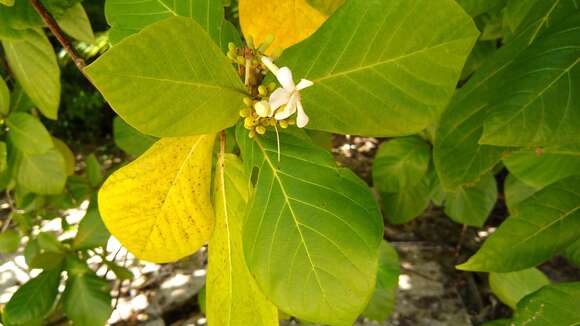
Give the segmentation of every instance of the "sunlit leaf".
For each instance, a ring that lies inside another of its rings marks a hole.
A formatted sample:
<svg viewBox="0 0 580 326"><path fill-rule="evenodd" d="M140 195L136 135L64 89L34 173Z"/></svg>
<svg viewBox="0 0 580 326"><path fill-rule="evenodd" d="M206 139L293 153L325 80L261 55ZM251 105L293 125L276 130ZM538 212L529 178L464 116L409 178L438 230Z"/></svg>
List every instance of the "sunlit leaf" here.
<svg viewBox="0 0 580 326"><path fill-rule="evenodd" d="M510 174L506 178L504 182L504 191L505 201L508 208L510 214L516 214L518 205L526 199L530 197L538 191L542 189L535 187L529 185Z"/></svg>
<svg viewBox="0 0 580 326"><path fill-rule="evenodd" d="M65 164L65 172L67 176L73 175L75 168L75 163L76 163L74 154L68 146L61 140L55 137L52 137L53 144L55 149L60 153L64 160Z"/></svg>
<svg viewBox="0 0 580 326"><path fill-rule="evenodd" d="M376 203L367 185L349 170L337 167L330 154L311 142L305 134L284 132L280 134L280 161L278 155L276 135L272 132L255 140L249 139L246 131L240 126L237 135L249 179L255 168L256 184L243 228L244 250L248 267L266 296L283 311L302 319L329 324L351 324L364 309L374 289L377 269L378 251L383 232L383 223Z"/></svg>
<svg viewBox="0 0 580 326"><path fill-rule="evenodd" d="M118 114L126 121L141 132L157 136L182 136L215 132L233 125L239 117L238 112L243 106L244 88L232 65L199 24L191 19L182 17L173 17L149 26L139 33L128 38L108 51L86 69L93 82Z"/></svg>
<svg viewBox="0 0 580 326"><path fill-rule="evenodd" d="M18 248L20 241L20 237L17 231L13 230L7 230L1 233L0 234L0 253L10 253L15 252Z"/></svg>
<svg viewBox="0 0 580 326"><path fill-rule="evenodd" d="M39 194L58 194L63 191L66 180L66 168L64 159L57 149L51 149L43 154L31 154L21 153L19 163L17 170L18 171L16 179L18 184L30 191Z"/></svg>
<svg viewBox="0 0 580 326"><path fill-rule="evenodd" d="M0 113L4 115L8 114L8 113L10 109L10 91L3 78L0 78Z"/></svg>
<svg viewBox="0 0 580 326"><path fill-rule="evenodd" d="M214 191L214 201L216 216L216 223L212 237L209 243L208 273L206 283L207 298L206 307L206 313L209 324L226 326L235 325L278 325L277 308L264 296L247 268L244 257L242 237L242 225L249 193L248 185L242 163L236 156L228 154L217 164Z"/></svg>
<svg viewBox="0 0 580 326"><path fill-rule="evenodd" d="M57 22L63 31L74 38L81 41L91 44L95 42L95 38L88 16L81 3L78 3L66 10L62 16L58 18Z"/></svg>
<svg viewBox="0 0 580 326"><path fill-rule="evenodd" d="M129 125L119 117L115 117L113 121L113 131L115 143L117 146L127 153L134 156L139 156L154 144L156 140L156 138L143 134Z"/></svg>
<svg viewBox="0 0 580 326"><path fill-rule="evenodd" d="M139 258L155 262L168 262L177 260L193 253L209 240L214 222L213 211L209 195L211 175L211 156L215 135L201 135L189 137L161 139L139 158L113 173L105 182L99 192L99 209L105 224L109 230L125 247Z"/></svg>
<svg viewBox="0 0 580 326"><path fill-rule="evenodd" d="M6 121L7 126L9 127L8 138L14 146L24 153L31 154L40 154L45 153L54 147L53 141L49 133L44 126L38 119L27 113L22 113L18 112L10 115Z"/></svg>
<svg viewBox="0 0 580 326"><path fill-rule="evenodd" d="M24 38L15 40L7 39L3 39L2 43L5 53L7 61L13 73L18 81L32 101L45 116L51 119L56 119L60 98L61 87L60 80L60 71L54 50L48 39L41 30L34 31L28 32Z"/></svg>
<svg viewBox="0 0 580 326"><path fill-rule="evenodd" d="M305 89L302 93L303 106L310 117L308 128L339 133L380 136L392 136L407 135L418 132L435 122L453 94L464 63L478 35L477 30L469 16L453 0L399 0L393 1L371 0L353 0L345 3L308 39L286 50L280 59L280 64L291 68L296 78L305 78L314 82L314 86Z"/></svg>
<svg viewBox="0 0 580 326"><path fill-rule="evenodd" d="M240 24L245 38L251 37L256 45L260 44L270 35L274 35L274 41L271 46L270 50L277 48L284 49L289 47L305 39L318 29L322 23L326 20L326 15L309 5L306 0L264 1L260 0L239 0L239 6Z"/></svg>
<svg viewBox="0 0 580 326"><path fill-rule="evenodd" d="M85 249L90 249L101 246L105 247L110 236L109 232L106 228L99 213L95 199L90 204L85 215L81 221L76 235L72 243L74 249L80 250Z"/></svg>

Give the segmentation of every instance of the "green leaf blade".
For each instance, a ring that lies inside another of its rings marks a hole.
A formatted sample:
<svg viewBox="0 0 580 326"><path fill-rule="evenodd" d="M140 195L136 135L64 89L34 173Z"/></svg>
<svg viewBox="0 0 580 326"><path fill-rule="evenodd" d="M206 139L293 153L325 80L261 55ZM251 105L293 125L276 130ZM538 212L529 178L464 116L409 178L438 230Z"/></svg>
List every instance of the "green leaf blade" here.
<svg viewBox="0 0 580 326"><path fill-rule="evenodd" d="M173 17L145 28L142 32L128 38L108 51L87 68L87 72L97 87L115 110L124 120L143 133L160 137L181 136L216 132L232 125L239 119L238 112L243 106L242 99L246 92L231 64L198 23L189 18Z"/></svg>
<svg viewBox="0 0 580 326"><path fill-rule="evenodd" d="M544 286L550 283L549 279L539 270L535 268L531 268L515 272L505 273L489 273L489 281L490 287L494 294L505 304L514 309L519 301L526 296L538 290Z"/></svg>
<svg viewBox="0 0 580 326"><path fill-rule="evenodd" d="M532 267L546 260L559 253L578 239L579 235L577 231L580 227L580 177L570 177L549 186L536 193L518 205L517 214L510 217L486 241L478 252L465 263L456 267L463 270L478 271L509 272Z"/></svg>
<svg viewBox="0 0 580 326"><path fill-rule="evenodd" d="M374 293L363 315L365 317L378 322L384 322L393 311L395 307L395 297L398 286L398 280L400 272L399 258L395 249L388 242L384 241L381 244L379 260L379 270L377 274L377 281Z"/></svg>
<svg viewBox="0 0 580 326"><path fill-rule="evenodd" d="M331 324L351 324L365 307L374 289L379 245L382 239L383 225L377 206L367 186L350 171L337 168L330 155L311 143L308 138L289 134L285 132L280 134L281 158L278 163L276 137L272 134L254 141L249 139L243 127L239 127L237 137L241 147L248 174L255 166L259 169L256 187L244 225L244 250L248 266L263 291L281 310L306 320Z"/></svg>
<svg viewBox="0 0 580 326"><path fill-rule="evenodd" d="M445 208L445 213L453 220L459 223L477 227L482 227L496 203L498 191L496 181L493 175L488 174L482 177L479 182L471 187L464 186L452 193L448 193L446 197Z"/></svg>
<svg viewBox="0 0 580 326"><path fill-rule="evenodd" d="M45 153L54 147L53 141L49 133L41 122L28 113L17 112L10 115L6 121L9 128L8 138L15 147L24 153L31 154L41 154Z"/></svg>
<svg viewBox="0 0 580 326"><path fill-rule="evenodd" d="M335 12L315 34L306 40L286 50L280 60L281 64L291 67L296 77L309 79L314 82L314 86L304 90L302 97L304 106L310 117L309 128L346 134L355 134L379 136L397 136L415 133L425 128L436 120L455 90L455 85L467 56L477 37L478 33L472 21L454 1L441 0L435 1L398 1L354 0L346 3Z"/></svg>
<svg viewBox="0 0 580 326"><path fill-rule="evenodd" d="M277 309L261 292L246 265L244 258L242 235L242 225L247 202L249 195L249 190L242 163L236 156L229 154L224 157L224 161L218 163L214 188L215 190L216 223L212 237L209 243L209 262L206 286L207 295L206 312L208 323L220 325L245 325L254 324L270 326L278 325Z"/></svg>
<svg viewBox="0 0 580 326"><path fill-rule="evenodd" d="M578 308L578 299L580 296L580 282L574 282L570 283L564 283L549 285L544 287L538 291L525 297L518 305L512 323L516 325L536 326L553 325L577 325L580 320L580 311Z"/></svg>
<svg viewBox="0 0 580 326"><path fill-rule="evenodd" d="M43 34L42 30L27 31L24 38L14 40L8 39L3 39L2 42L8 63L16 78L32 101L46 117L53 120L57 118L58 107L60 102L60 94L61 90L60 77L60 70L57 63L57 59L53 49L47 37Z"/></svg>

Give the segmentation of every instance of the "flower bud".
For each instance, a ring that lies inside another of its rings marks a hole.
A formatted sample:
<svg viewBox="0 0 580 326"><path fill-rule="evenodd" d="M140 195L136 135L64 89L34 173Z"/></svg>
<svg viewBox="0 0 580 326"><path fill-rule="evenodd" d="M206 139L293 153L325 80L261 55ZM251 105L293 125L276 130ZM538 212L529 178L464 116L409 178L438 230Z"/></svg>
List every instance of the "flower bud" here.
<svg viewBox="0 0 580 326"><path fill-rule="evenodd" d="M230 51L234 51L238 48L237 47L233 42L229 42L228 45L229 52Z"/></svg>
<svg viewBox="0 0 580 326"><path fill-rule="evenodd" d="M284 129L288 128L288 121L284 120L280 120L279 123L280 127Z"/></svg>
<svg viewBox="0 0 580 326"><path fill-rule="evenodd" d="M277 85L275 82L270 82L268 85L268 90L271 92L273 92L275 89L276 91Z"/></svg>
<svg viewBox="0 0 580 326"><path fill-rule="evenodd" d="M268 95L268 91L266 87L263 85L261 85L258 87L258 91L259 95L263 96L263 97Z"/></svg>
<svg viewBox="0 0 580 326"><path fill-rule="evenodd" d="M263 135L266 133L266 128L263 126L257 126L255 129L255 130L258 134Z"/></svg>
<svg viewBox="0 0 580 326"><path fill-rule="evenodd" d="M271 114L271 108L268 102L269 101L263 100L258 102L254 105L254 111L255 109L257 115L261 117L269 117Z"/></svg>
<svg viewBox="0 0 580 326"><path fill-rule="evenodd" d="M244 127L247 129L252 129L254 125L254 120L250 117L246 117L244 120Z"/></svg>
<svg viewBox="0 0 580 326"><path fill-rule="evenodd" d="M251 114L251 109L249 108L245 108L239 111L239 115L244 118L246 118L250 116Z"/></svg>

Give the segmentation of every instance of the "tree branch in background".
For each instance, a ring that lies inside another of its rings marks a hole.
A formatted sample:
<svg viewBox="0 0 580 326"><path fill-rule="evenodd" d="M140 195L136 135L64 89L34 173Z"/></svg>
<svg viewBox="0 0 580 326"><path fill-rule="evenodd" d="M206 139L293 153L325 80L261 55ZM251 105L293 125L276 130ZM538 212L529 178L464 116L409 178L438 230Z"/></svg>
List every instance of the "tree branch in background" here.
<svg viewBox="0 0 580 326"><path fill-rule="evenodd" d="M50 14L42 3L38 0L30 0L30 3L42 18L47 25L52 34L56 37L59 42L80 71L88 78L84 71L86 65L84 59L80 57L74 48L66 38L62 30L58 25L56 21Z"/></svg>

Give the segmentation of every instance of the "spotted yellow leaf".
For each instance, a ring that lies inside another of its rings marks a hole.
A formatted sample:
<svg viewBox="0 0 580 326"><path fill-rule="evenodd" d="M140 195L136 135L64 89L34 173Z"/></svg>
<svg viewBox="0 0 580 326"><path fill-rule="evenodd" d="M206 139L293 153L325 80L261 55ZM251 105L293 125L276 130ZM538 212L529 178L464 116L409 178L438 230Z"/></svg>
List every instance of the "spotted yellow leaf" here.
<svg viewBox="0 0 580 326"><path fill-rule="evenodd" d="M174 261L193 253L209 240L213 229L214 219L210 196L211 164L212 152L215 134L175 138L164 138L158 141L138 159L113 173L106 181L99 192L99 208L104 222L111 233L131 252L138 258L159 263Z"/></svg>
<svg viewBox="0 0 580 326"><path fill-rule="evenodd" d="M242 220L244 216L249 194L248 184L244 171L244 167L239 158L231 154L227 154L218 163L214 185L214 198L216 217L215 230L209 243L209 260L206 286L207 294L207 317L209 325L231 326L239 325L274 326L279 324L278 320L277 309L261 292L246 265L244 257L242 239Z"/></svg>
<svg viewBox="0 0 580 326"><path fill-rule="evenodd" d="M269 49L271 50L276 48L285 49L305 39L318 29L322 23L326 20L327 16L320 11L309 5L307 0L277 0L273 1L253 0L239 0L239 7L240 23L244 34L246 38L251 36L254 40L255 44L259 44L264 41L267 36L271 34L275 37L273 42Z"/></svg>

